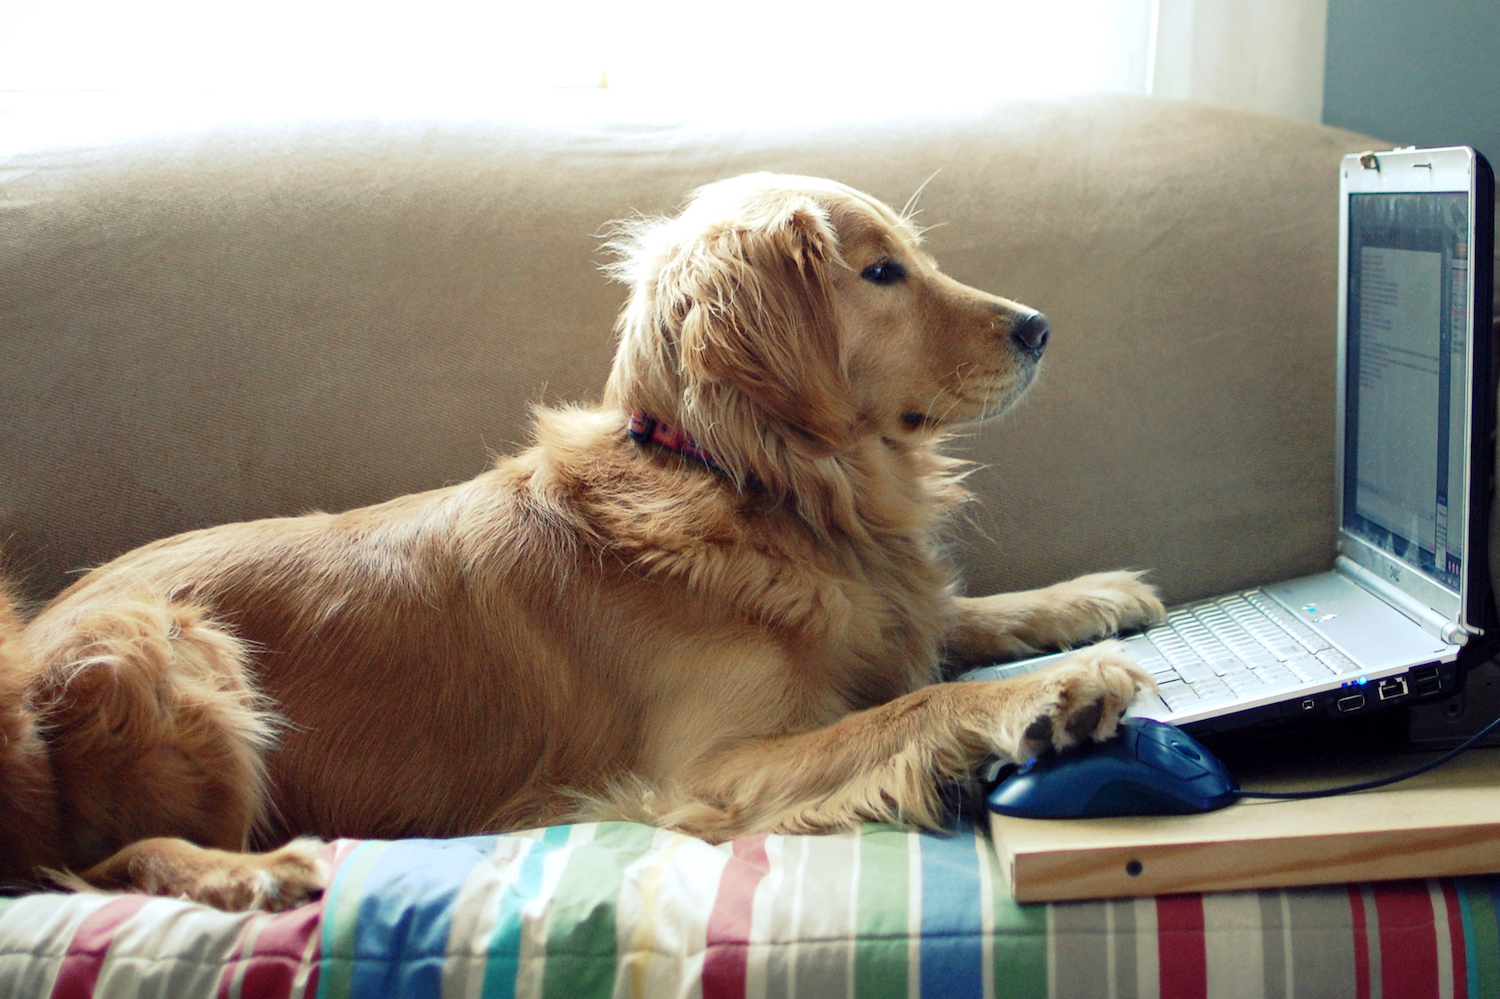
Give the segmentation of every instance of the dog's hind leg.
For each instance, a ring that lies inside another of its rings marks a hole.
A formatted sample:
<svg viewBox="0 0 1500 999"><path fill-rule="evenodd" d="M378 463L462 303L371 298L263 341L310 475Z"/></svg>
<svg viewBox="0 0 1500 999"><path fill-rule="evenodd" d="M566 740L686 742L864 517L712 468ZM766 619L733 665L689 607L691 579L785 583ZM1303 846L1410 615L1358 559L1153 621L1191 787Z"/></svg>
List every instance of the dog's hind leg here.
<svg viewBox="0 0 1500 999"><path fill-rule="evenodd" d="M20 647L21 624L9 596L0 589L0 888L10 888L29 883L37 866L58 866L64 860L48 750L27 699L27 677L22 667L23 658Z"/></svg>
<svg viewBox="0 0 1500 999"><path fill-rule="evenodd" d="M114 601L82 612L43 614L23 636L33 664L28 697L49 750L63 865L72 876L99 887L185 896L218 905L283 904L321 889L316 870L309 873L304 847L285 857L238 854L266 814L263 754L273 739L273 722L249 682L247 647L195 606L165 598Z"/></svg>

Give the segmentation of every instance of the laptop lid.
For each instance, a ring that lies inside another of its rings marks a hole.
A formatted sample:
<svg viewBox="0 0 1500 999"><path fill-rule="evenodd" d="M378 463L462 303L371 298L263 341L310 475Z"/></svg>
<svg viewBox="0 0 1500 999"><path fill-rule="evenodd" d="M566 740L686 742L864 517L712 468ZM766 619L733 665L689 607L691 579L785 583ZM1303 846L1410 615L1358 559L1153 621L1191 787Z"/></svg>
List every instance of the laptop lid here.
<svg viewBox="0 0 1500 999"><path fill-rule="evenodd" d="M1444 638L1457 644L1482 631L1488 618L1488 520L1493 462L1494 388L1491 378L1493 175L1484 158L1468 147L1357 154L1344 158L1341 171L1340 252L1336 493L1339 553L1420 608L1428 608L1447 623Z"/></svg>

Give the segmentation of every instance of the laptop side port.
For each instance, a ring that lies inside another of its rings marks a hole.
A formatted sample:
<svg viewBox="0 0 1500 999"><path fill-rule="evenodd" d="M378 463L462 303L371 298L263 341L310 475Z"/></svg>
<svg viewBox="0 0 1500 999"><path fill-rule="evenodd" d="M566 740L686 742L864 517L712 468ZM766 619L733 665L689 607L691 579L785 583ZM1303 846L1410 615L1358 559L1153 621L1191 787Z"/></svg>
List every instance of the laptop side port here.
<svg viewBox="0 0 1500 999"><path fill-rule="evenodd" d="M1409 692L1406 676L1397 676L1381 680L1378 685L1378 699L1384 701L1404 696Z"/></svg>
<svg viewBox="0 0 1500 999"><path fill-rule="evenodd" d="M1363 694L1353 694L1338 699L1336 703L1337 711L1347 713L1359 710L1365 705L1366 699Z"/></svg>
<svg viewBox="0 0 1500 999"><path fill-rule="evenodd" d="M1428 696L1440 693L1442 689L1442 680L1436 669L1414 674L1416 693L1420 696Z"/></svg>

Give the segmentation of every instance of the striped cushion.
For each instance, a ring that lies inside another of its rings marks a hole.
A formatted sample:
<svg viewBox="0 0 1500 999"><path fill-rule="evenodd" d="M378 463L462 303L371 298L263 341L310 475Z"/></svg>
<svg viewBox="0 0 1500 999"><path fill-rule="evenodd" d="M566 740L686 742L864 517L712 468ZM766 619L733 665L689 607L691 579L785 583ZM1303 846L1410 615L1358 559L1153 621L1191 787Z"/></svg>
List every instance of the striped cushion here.
<svg viewBox="0 0 1500 999"><path fill-rule="evenodd" d="M1500 879L1466 879L1030 906L1008 899L989 842L967 827L945 837L876 825L841 836L754 836L718 847L645 826L608 822L445 841L339 841L327 847L336 877L324 900L280 915L226 914L166 898L38 895L0 902L0 996L37 997L422 997L761 996L962 997L1219 996L1488 996L1500 994L1500 941L1496 921Z"/></svg>

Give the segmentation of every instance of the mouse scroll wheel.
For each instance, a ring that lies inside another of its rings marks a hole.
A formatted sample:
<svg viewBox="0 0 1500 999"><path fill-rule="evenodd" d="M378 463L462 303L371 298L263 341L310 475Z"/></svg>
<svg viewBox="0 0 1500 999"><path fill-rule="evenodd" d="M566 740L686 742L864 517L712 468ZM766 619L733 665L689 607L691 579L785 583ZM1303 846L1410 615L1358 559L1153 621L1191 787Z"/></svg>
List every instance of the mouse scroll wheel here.
<svg viewBox="0 0 1500 999"><path fill-rule="evenodd" d="M1203 775L1208 772L1201 762L1201 755L1196 752L1189 754L1182 752L1191 748L1175 742L1171 745L1149 738L1142 738L1137 741L1136 751L1137 759L1158 769L1184 779L1190 779Z"/></svg>
<svg viewBox="0 0 1500 999"><path fill-rule="evenodd" d="M1177 739L1170 739L1169 744L1173 749L1195 761L1201 761L1203 756L1192 746Z"/></svg>

